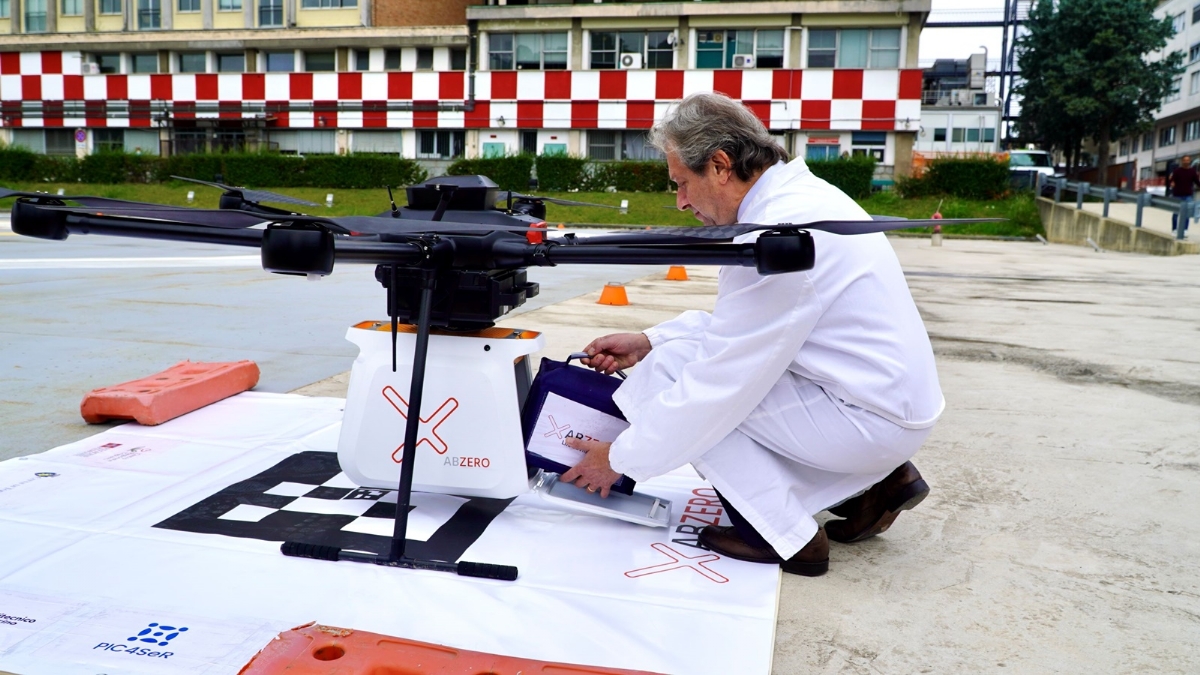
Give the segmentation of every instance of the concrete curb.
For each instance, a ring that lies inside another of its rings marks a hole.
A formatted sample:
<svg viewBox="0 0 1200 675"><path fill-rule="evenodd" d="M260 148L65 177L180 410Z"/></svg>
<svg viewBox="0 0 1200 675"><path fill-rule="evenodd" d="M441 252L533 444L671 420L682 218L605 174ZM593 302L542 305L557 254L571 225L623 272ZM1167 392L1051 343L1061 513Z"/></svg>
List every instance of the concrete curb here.
<svg viewBox="0 0 1200 675"><path fill-rule="evenodd" d="M1107 250L1165 256L1200 254L1200 242L1179 240L1168 234L1145 228L1137 228L1132 225L1063 203L1057 203L1047 198L1038 197L1037 206L1049 242L1079 245L1089 245L1089 240L1093 241L1101 248Z"/></svg>

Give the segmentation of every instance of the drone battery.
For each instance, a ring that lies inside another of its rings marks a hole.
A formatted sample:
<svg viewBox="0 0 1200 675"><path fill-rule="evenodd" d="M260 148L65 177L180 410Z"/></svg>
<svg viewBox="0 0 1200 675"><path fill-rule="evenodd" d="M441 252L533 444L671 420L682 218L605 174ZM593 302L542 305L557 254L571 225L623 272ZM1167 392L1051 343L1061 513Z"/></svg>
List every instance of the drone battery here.
<svg viewBox="0 0 1200 675"><path fill-rule="evenodd" d="M564 473L582 458L583 453L567 446L566 441L572 438L610 442L629 425L612 399L612 395L620 385L620 379L563 362L543 358L522 412L522 422L526 451L526 460L531 470L538 469L558 474ZM613 491L627 495L633 493L635 480L622 475L612 487Z"/></svg>
<svg viewBox="0 0 1200 675"><path fill-rule="evenodd" d="M559 475L539 470L531 481L531 489L545 501L557 507L621 520L650 527L668 527L671 521L671 501L639 492L625 494L613 492L607 497L559 480Z"/></svg>

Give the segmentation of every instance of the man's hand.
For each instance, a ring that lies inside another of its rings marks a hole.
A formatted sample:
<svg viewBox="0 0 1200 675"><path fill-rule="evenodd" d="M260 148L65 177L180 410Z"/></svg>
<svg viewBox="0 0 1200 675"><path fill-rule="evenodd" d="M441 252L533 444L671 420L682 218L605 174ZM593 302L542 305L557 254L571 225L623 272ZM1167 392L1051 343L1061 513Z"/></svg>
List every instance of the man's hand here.
<svg viewBox="0 0 1200 675"><path fill-rule="evenodd" d="M573 483L578 487L586 488L590 492L600 492L600 497L608 498L611 486L620 478L620 474L612 470L608 458L611 443L573 438L568 438L566 442L568 446L586 453L584 458L575 466L562 475L560 481Z"/></svg>
<svg viewBox="0 0 1200 675"><path fill-rule="evenodd" d="M582 360L584 364L600 372L611 375L617 370L631 367L640 361L650 352L652 347L648 338L643 333L620 333L600 337L590 343L584 350L590 357Z"/></svg>

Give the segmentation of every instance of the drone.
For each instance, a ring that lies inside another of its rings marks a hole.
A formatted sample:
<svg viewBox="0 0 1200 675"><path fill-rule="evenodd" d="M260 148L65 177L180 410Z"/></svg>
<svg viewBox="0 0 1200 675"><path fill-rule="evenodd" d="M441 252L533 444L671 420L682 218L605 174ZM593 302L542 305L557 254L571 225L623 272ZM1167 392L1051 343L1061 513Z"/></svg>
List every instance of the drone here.
<svg viewBox="0 0 1200 675"><path fill-rule="evenodd" d="M389 187L390 209L375 216L318 217L281 207L317 206L310 202L270 192L183 178L222 190L218 209L198 209L97 197L0 190L0 198L16 197L10 221L15 234L60 241L76 233L259 248L264 271L319 279L332 273L336 264L375 264L375 278L386 291L387 322L364 322L351 328L347 337L362 349L352 371L338 452L342 470L362 487L398 488L394 530L388 555L289 541L280 548L285 555L451 572L466 576L514 581L518 572L515 566L413 558L404 551L413 490L509 499L538 486L560 499L582 503L597 513L599 499L543 473L529 475L519 416L532 379L528 357L544 344L538 333L495 328L495 321L538 294L540 285L527 279L527 268L573 264L718 265L754 267L762 276L811 270L817 259L811 230L849 235L986 220L910 220L879 215L868 221L826 221L798 224L661 227L584 237L569 232L555 237L545 224L546 204L604 206L502 190L485 176L444 176L405 188L407 204L399 208ZM461 406L471 414L467 442L491 449L493 457L451 457L436 424ZM648 506L650 520L670 504L639 493L611 496L615 518ZM423 396L431 391L446 401L424 419ZM403 445L395 448L396 412L404 418ZM754 241L734 241L754 232Z"/></svg>

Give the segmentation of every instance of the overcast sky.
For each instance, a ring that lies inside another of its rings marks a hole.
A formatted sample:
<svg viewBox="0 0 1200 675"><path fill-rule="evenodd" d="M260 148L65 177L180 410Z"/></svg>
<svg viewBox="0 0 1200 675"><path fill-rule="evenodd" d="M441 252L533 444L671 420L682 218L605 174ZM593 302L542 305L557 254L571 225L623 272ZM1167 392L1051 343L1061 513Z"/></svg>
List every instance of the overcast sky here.
<svg viewBox="0 0 1200 675"><path fill-rule="evenodd" d="M999 59L1001 46L1002 30L998 28L927 28L921 34L919 59L924 60L943 58L966 59L970 54L982 52L981 46L987 46L989 59ZM1003 12L1004 0L932 0L933 13L942 10L971 9L975 10L982 9L994 10L987 18L1000 18ZM963 14L952 18L967 18Z"/></svg>

